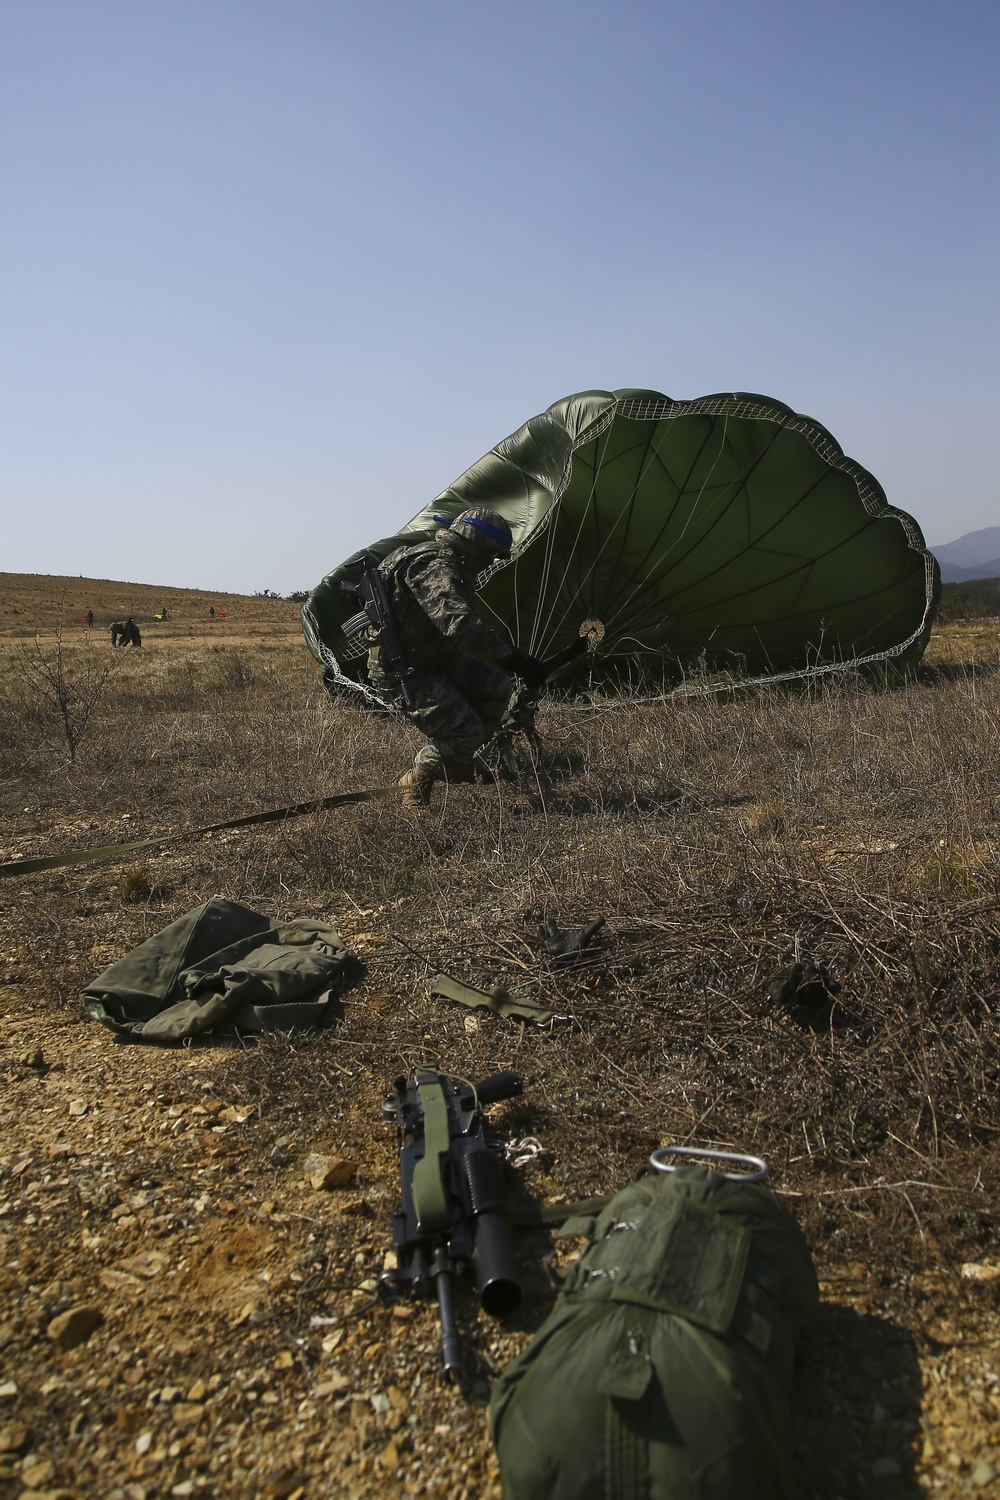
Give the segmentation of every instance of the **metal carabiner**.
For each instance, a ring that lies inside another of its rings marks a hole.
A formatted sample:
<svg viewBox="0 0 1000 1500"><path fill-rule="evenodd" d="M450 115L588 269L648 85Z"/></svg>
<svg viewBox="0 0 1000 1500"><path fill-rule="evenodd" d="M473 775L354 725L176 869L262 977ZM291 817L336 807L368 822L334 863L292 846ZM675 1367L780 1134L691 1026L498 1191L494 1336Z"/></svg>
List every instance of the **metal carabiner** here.
<svg viewBox="0 0 1000 1500"><path fill-rule="evenodd" d="M769 1175L769 1166L764 1158L744 1153L737 1153L697 1147L668 1145L653 1152L649 1158L650 1164L657 1172L674 1172L677 1165L666 1162L665 1158L672 1156L687 1158L706 1158L712 1161L737 1162L745 1164L752 1170L740 1172L724 1171L720 1174L728 1181L751 1183L762 1181Z"/></svg>

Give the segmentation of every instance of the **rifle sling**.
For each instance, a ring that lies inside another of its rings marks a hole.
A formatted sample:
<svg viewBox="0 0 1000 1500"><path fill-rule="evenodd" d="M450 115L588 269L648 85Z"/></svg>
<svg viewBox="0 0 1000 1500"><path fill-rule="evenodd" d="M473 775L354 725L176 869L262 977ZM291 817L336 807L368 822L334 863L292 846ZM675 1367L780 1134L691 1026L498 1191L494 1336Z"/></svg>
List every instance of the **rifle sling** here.
<svg viewBox="0 0 1000 1500"><path fill-rule="evenodd" d="M490 991L483 991L445 974L437 974L431 982L430 991L432 996L455 1000L473 1009L486 1008L503 1017L534 1024L540 1027L550 1027L569 1022L570 1018L559 1014L533 1002L511 996L505 989L498 987Z"/></svg>
<svg viewBox="0 0 1000 1500"><path fill-rule="evenodd" d="M424 1153L414 1166L411 1188L413 1205L421 1235L446 1231L450 1226L450 1213L444 1178L445 1166L450 1147L450 1135L448 1109L442 1086L436 1075L417 1075L418 1091L424 1122Z"/></svg>

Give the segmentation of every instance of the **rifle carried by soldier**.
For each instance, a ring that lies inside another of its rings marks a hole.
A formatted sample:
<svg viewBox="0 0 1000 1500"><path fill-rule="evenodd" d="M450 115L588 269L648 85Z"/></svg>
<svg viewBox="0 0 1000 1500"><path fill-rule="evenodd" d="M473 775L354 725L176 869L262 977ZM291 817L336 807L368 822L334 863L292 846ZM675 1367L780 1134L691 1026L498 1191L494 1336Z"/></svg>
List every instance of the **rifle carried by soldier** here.
<svg viewBox="0 0 1000 1500"><path fill-rule="evenodd" d="M492 1317L505 1317L520 1305L521 1293L509 1224L505 1211L502 1157L485 1140L483 1106L521 1094L523 1080L509 1069L474 1085L418 1068L408 1080L404 1075L395 1080L394 1092L383 1101L383 1118L397 1125L403 1202L392 1218L396 1266L381 1273L378 1289L387 1297L404 1287L419 1295L436 1294L440 1314L442 1367L449 1377L460 1374L460 1348L453 1307L453 1276L470 1265L474 1271L483 1309Z"/></svg>
<svg viewBox="0 0 1000 1500"><path fill-rule="evenodd" d="M363 615L376 632L383 659L399 680L402 697L407 710L413 710L414 701L408 680L414 671L407 663L393 616L385 581L376 562L368 553L362 555L363 570L359 582L355 584L345 580L341 582L341 591L357 596L363 607L359 614L346 621L343 628L347 635Z"/></svg>

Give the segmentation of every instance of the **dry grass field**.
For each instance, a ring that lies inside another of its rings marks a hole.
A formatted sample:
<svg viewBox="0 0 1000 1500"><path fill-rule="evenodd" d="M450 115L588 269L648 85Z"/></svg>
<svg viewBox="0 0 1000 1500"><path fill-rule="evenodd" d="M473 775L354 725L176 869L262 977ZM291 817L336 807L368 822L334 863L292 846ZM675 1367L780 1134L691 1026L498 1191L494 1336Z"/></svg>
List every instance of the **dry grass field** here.
<svg viewBox="0 0 1000 1500"><path fill-rule="evenodd" d="M37 635L46 642L54 638L61 626L67 644L91 637L96 645L107 644L110 623L132 615L140 627L144 648L201 640L232 644L250 639L300 636L299 605L277 598L213 593L197 590L59 576L0 573L0 641L32 640ZM90 632L86 624L88 611L93 611L94 625ZM166 609L167 621L155 618Z"/></svg>
<svg viewBox="0 0 1000 1500"><path fill-rule="evenodd" d="M164 846L134 858L0 881L0 1427L0 1496L435 1496L469 1500L500 1495L484 1417L491 1382L551 1306L546 1232L518 1237L526 1301L509 1323L491 1323L466 1288L458 1299L466 1376L460 1390L441 1383L433 1308L382 1306L370 1293L387 1248L398 1181L391 1132L380 1122L380 1098L394 1075L427 1058L466 1078L516 1066L525 1096L492 1111L502 1136L539 1138L544 1153L521 1170L522 1192L542 1202L606 1192L626 1183L667 1139L761 1152L811 1242L825 1297L802 1367L796 1462L800 1500L1000 1494L1000 838L1000 683L997 627L956 625L939 632L916 679L880 689L854 679L677 703L623 699L543 706L545 754L518 786L457 786L421 819L392 799ZM180 591L151 591L178 624L153 650L110 652L103 633L64 632L62 654L71 713L90 707L71 764L65 723L39 686L37 651L52 663L54 579L40 619L8 580L22 614L0 614L0 861L142 837L395 779L413 754L411 730L325 693L284 601L231 601L241 633L184 636ZM171 919L218 893L277 917L321 916L337 924L357 961L338 1024L321 1035L171 1051L121 1045L83 1014L80 987ZM501 983L572 1017L574 1025L546 1033L430 998L426 979L440 968L485 987ZM815 1024L772 1003L763 987L799 945L842 984L837 1012ZM548 916L572 926L600 915L607 927L577 967L557 969L541 954L535 925ZM310 1150L352 1155L359 1167L349 1189L313 1192L301 1169ZM83 1302L103 1318L86 1343L64 1352L45 1333L53 1316ZM134 598L108 588L72 602L115 614ZM192 623L212 599L190 596Z"/></svg>

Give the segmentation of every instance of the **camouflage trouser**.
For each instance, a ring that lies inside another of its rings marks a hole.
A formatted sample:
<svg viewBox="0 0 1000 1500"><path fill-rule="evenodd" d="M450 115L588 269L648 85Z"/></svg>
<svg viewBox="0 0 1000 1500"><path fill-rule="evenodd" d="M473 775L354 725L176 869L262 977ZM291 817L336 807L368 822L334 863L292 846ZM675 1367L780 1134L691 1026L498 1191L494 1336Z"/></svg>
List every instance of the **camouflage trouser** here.
<svg viewBox="0 0 1000 1500"><path fill-rule="evenodd" d="M416 706L406 712L407 718L426 735L428 742L417 753L414 766L434 777L465 770L475 755L497 732L512 694L512 679L500 668L466 654L455 654L441 673L418 669L407 681ZM398 707L403 708L397 678L384 675L376 662L370 664L369 674L374 686Z"/></svg>

